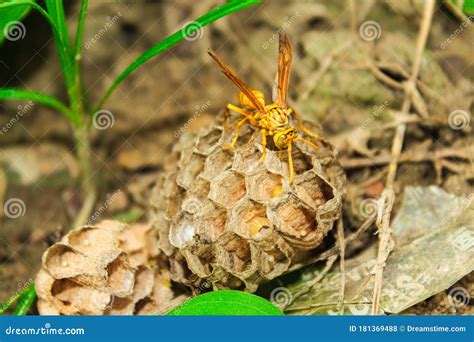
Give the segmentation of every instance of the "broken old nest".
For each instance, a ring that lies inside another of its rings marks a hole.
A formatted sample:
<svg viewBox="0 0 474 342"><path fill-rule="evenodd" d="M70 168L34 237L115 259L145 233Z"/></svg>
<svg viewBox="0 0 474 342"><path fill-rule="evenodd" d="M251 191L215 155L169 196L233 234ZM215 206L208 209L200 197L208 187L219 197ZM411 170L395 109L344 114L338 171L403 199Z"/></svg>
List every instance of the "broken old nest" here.
<svg viewBox="0 0 474 342"><path fill-rule="evenodd" d="M156 240L150 232L149 225L142 224L126 225L116 221L104 221L94 226L84 226L69 233L44 253L42 267L36 278L35 284L38 297L38 310L41 315L127 315L152 313L162 306L166 306L174 297L167 272L156 261L157 253Z"/></svg>

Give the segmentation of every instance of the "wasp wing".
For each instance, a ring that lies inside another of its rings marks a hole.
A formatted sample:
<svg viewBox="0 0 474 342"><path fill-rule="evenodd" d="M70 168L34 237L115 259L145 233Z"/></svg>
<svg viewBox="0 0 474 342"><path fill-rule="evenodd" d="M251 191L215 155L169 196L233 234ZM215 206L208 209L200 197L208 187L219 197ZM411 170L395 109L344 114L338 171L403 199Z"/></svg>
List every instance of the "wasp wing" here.
<svg viewBox="0 0 474 342"><path fill-rule="evenodd" d="M274 79L272 85L272 99L273 103L277 103L278 101L278 73L279 72L275 73Z"/></svg>
<svg viewBox="0 0 474 342"><path fill-rule="evenodd" d="M255 106L261 113L265 113L265 108L258 100L251 90L235 73L235 72L226 65L223 62L217 55L215 52L209 49L208 53L216 62L220 66L221 70L239 89Z"/></svg>
<svg viewBox="0 0 474 342"><path fill-rule="evenodd" d="M289 38L286 34L280 34L279 39L279 58L278 62L277 93L277 104L283 108L287 108L287 97L289 85L290 70L291 66L292 58L292 51L291 44Z"/></svg>

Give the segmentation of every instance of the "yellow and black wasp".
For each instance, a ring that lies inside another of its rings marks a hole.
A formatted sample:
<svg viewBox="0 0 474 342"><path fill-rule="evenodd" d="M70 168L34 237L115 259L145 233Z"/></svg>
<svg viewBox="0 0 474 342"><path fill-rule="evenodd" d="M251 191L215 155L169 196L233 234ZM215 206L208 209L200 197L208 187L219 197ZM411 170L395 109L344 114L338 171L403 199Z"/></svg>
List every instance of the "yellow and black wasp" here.
<svg viewBox="0 0 474 342"><path fill-rule="evenodd" d="M227 109L239 113L245 117L237 122L235 135L231 143L225 148L233 148L235 145L239 136L240 127L248 121L252 125L260 129L262 144L262 154L260 162L264 162L266 155L267 137L271 136L276 147L280 150L287 149L290 179L290 183L293 183L294 177L294 172L292 154L292 146L293 142L300 142L308 145L317 150L317 146L311 142L300 137L295 127L291 126L290 117L296 121L298 128L310 136L317 139L317 136L304 127L296 112L287 106L287 96L289 84L289 80L290 68L292 60L292 50L290 41L286 34L280 34L279 39L279 50L277 84L277 97L273 103L266 105L264 96L262 92L248 87L212 50L208 51L209 55L215 60L220 67L222 71L240 90L238 97L240 103L243 108L230 104L227 105Z"/></svg>

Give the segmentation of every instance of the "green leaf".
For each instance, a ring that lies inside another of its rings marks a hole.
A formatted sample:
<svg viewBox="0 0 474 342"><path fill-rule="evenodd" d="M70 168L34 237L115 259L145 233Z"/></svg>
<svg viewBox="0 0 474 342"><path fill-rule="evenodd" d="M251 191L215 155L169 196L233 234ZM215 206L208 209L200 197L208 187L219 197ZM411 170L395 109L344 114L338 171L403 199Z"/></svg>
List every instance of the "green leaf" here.
<svg viewBox="0 0 474 342"><path fill-rule="evenodd" d="M22 5L24 6L10 6L5 8L1 10L0 21L0 46L5 39L5 35L8 34L10 35L12 39L21 38L26 32L24 28L20 22L28 13L31 9L31 6ZM18 4L27 2L31 2L31 0L28 1L24 0L0 0L0 5L7 4L5 3L14 4L12 3Z"/></svg>
<svg viewBox="0 0 474 342"><path fill-rule="evenodd" d="M451 1L455 6L460 7L461 3L462 5L462 12L467 15L470 15L474 13L474 0L465 0L461 2L460 0L451 0Z"/></svg>
<svg viewBox="0 0 474 342"><path fill-rule="evenodd" d="M192 35L199 29L223 17L248 7L262 2L264 0L232 0L223 5L213 9L193 22L184 29L182 29L169 36L145 52L126 68L114 81L107 91L106 91L96 107L92 112L93 113L102 107L105 102L118 85L132 72L147 61L181 41L188 36Z"/></svg>
<svg viewBox="0 0 474 342"><path fill-rule="evenodd" d="M255 295L233 290L222 290L204 294L191 299L181 305L167 314L171 316L195 316L199 315L204 316L266 316L282 316L283 314L278 308L268 301Z"/></svg>
<svg viewBox="0 0 474 342"><path fill-rule="evenodd" d="M21 89L13 88L0 88L0 100L28 100L44 105L51 107L65 114L67 118L75 123L68 108L62 103L54 97L40 93Z"/></svg>

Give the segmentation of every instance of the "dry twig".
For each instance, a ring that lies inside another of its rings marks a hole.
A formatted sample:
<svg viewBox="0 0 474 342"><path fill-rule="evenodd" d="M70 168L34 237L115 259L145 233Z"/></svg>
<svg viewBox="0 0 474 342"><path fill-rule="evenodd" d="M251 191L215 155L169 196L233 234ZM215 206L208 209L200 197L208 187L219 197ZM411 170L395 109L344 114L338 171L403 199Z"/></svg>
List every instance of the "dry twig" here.
<svg viewBox="0 0 474 342"><path fill-rule="evenodd" d="M343 218L341 217L337 224L337 239L339 248L340 266L340 282L339 305L339 309L343 315L344 306L345 286L345 242L344 231Z"/></svg>
<svg viewBox="0 0 474 342"><path fill-rule="evenodd" d="M400 157L406 129L406 124L402 123L397 128L391 151L392 158L389 165L386 187L379 200L379 209L377 221L377 225L379 232L379 245L376 263L374 273L374 288L372 304L372 315L378 314L380 310L380 300L382 287L383 273L386 261L390 253L393 244L391 238L390 221L394 200L394 185L398 164ZM416 82L419 73L423 51L424 51L433 15L435 2L434 0L427 0L425 6L424 15L419 34L415 56L410 77L406 84L403 104L401 110L404 113L408 113L412 102L414 92L416 91Z"/></svg>
<svg viewBox="0 0 474 342"><path fill-rule="evenodd" d="M473 158L472 145L465 148L447 148L430 152L422 151L401 153L398 164L410 162L414 163L419 162L432 162L434 163L438 161L450 158L454 158L466 160L469 160ZM381 165L390 163L392 156L383 154L372 158L344 158L340 159L342 166L346 169L364 168L362 167Z"/></svg>

